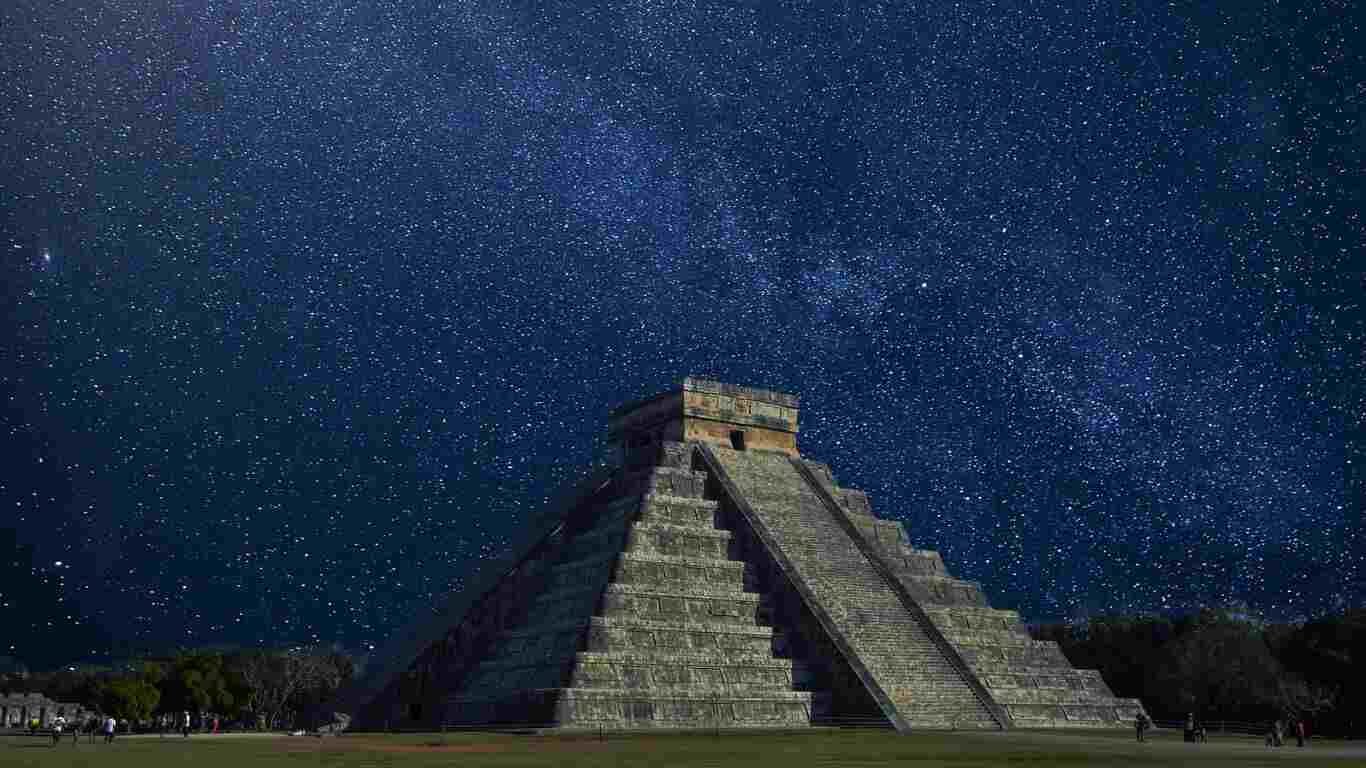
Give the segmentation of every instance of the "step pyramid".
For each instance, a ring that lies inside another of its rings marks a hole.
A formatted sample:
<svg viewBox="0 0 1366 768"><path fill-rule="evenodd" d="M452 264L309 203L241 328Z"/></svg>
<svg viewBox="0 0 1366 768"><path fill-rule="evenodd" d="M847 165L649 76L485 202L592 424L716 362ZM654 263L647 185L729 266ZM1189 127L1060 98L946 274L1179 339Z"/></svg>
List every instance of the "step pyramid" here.
<svg viewBox="0 0 1366 768"><path fill-rule="evenodd" d="M978 584L951 577L937 552L913 548L901 523L875 517L865 494L838 486L828 466L801 458L796 445L798 401L790 395L688 377L676 390L614 410L609 425L611 459L551 504L521 545L490 566L432 619L405 629L336 703L359 728L501 726L544 728L787 728L858 723L906 729L1113 726L1128 724L1141 709L1136 700L1115 698L1097 672L1073 669L1055 644L1031 640L1015 612L992 609Z"/></svg>

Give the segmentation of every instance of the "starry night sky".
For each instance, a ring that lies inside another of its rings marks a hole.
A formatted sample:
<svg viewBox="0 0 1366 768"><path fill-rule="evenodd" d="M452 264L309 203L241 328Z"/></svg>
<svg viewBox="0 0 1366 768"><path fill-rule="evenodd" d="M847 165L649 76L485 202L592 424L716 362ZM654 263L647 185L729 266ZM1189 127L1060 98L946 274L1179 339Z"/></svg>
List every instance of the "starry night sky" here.
<svg viewBox="0 0 1366 768"><path fill-rule="evenodd" d="M335 642L362 651L422 612L513 539L550 491L591 463L611 406L660 391L689 373L802 395L802 447L965 577L982 581L996 604L1035 620L1222 604L1284 619L1366 602L1363 171L1366 167L1366 24L1354 2L1184 4L543 2L301 0L48 2L12 0L0 6L0 297L0 388L5 455L0 480L0 541L10 577L0 593L0 652L37 664L175 645Z"/></svg>

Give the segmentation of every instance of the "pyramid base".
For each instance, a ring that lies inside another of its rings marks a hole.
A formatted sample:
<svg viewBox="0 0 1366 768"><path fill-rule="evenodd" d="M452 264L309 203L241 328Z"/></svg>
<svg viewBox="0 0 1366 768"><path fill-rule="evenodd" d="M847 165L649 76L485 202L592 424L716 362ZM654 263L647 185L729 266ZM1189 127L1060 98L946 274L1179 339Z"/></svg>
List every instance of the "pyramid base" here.
<svg viewBox="0 0 1366 768"><path fill-rule="evenodd" d="M788 729L809 727L812 720L812 694L805 692L768 693L760 696L729 695L701 696L695 694L604 689L562 688L519 692L515 695L491 699L452 698L446 701L446 722L462 725L515 726L565 730Z"/></svg>

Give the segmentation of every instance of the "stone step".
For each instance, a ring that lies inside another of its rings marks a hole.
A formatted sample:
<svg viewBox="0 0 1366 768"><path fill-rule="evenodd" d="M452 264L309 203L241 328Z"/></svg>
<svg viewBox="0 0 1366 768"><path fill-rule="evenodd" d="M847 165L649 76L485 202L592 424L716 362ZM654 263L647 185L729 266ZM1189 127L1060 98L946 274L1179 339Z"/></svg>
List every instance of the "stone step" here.
<svg viewBox="0 0 1366 768"><path fill-rule="evenodd" d="M639 522L668 524L694 528L717 528L716 516L718 503L713 500L688 498L662 495L647 495L643 500L640 506Z"/></svg>
<svg viewBox="0 0 1366 768"><path fill-rule="evenodd" d="M675 655L632 655L580 653L574 656L538 663L528 663L519 659L502 659L479 664L462 682L460 688L462 696L485 697L500 691L558 687L619 689L637 691L706 694L762 693L772 691L788 692L796 685L810 684L810 678L804 665L795 667L791 661L766 658L756 660L728 659L723 664L715 653L706 659L699 654Z"/></svg>
<svg viewBox="0 0 1366 768"><path fill-rule="evenodd" d="M950 577L917 575L906 570L898 570L897 575L900 582L915 599L927 609L937 606L989 607L984 594L979 584Z"/></svg>
<svg viewBox="0 0 1366 768"><path fill-rule="evenodd" d="M470 695L458 694L444 698L444 722L455 724L514 723L567 729L586 728L632 729L637 728L743 728L805 727L810 724L813 694L805 691L693 694L682 692L649 692L607 688L546 688L513 692Z"/></svg>
<svg viewBox="0 0 1366 768"><path fill-rule="evenodd" d="M564 589L584 584L605 583L609 573L615 582L665 585L670 584L725 589L743 585L747 566L746 562L721 558L668 555L650 552L605 550L557 563L549 569L546 586L548 590Z"/></svg>
<svg viewBox="0 0 1366 768"><path fill-rule="evenodd" d="M632 474L622 480L620 494L645 496L654 495L699 499L703 499L707 477L706 472L696 472L688 469L660 466L656 466Z"/></svg>
<svg viewBox="0 0 1366 768"><path fill-rule="evenodd" d="M980 647L967 645L959 646L959 654L980 674L1008 673L1025 668L1042 668L1071 669L1070 663L1055 644L1048 644L1042 648L1037 646L1017 647L994 646Z"/></svg>
<svg viewBox="0 0 1366 768"><path fill-rule="evenodd" d="M767 599L766 595L756 592L748 591L738 586L710 587L705 586L683 590L678 590L665 587L617 582L610 582L605 591L623 594L640 595L662 595L737 600L764 603Z"/></svg>
<svg viewBox="0 0 1366 768"><path fill-rule="evenodd" d="M654 728L698 727L743 728L806 727L811 721L811 693L798 691L772 692L759 695L666 693L662 695L621 689L574 689L566 689L557 706L557 718L563 727Z"/></svg>
<svg viewBox="0 0 1366 768"><path fill-rule="evenodd" d="M738 652L754 655L771 654L786 647L786 637L770 628L713 622L676 621L670 622L601 617L594 617L587 633L584 649L595 652L658 653L713 653L719 657Z"/></svg>
<svg viewBox="0 0 1366 768"><path fill-rule="evenodd" d="M807 665L799 660L775 657L768 653L751 655L732 653L722 657L713 651L701 650L672 650L665 657L656 651L638 651L629 649L622 651L605 652L589 651L582 651L576 654L576 659L582 662L625 664L654 664L665 658L671 663L687 665L714 665L720 663L736 663L748 666L760 666L791 670L796 669L805 670Z"/></svg>
<svg viewBox="0 0 1366 768"><path fill-rule="evenodd" d="M733 589L742 587L746 582L747 564L741 561L718 559L703 559L651 554L629 551L622 554L611 579L615 583L649 587L687 590L698 589Z"/></svg>
<svg viewBox="0 0 1366 768"><path fill-rule="evenodd" d="M562 564L620 552L625 546L630 525L624 518L614 520L600 520L590 529L579 533L567 543L561 552L559 559Z"/></svg>
<svg viewBox="0 0 1366 768"><path fill-rule="evenodd" d="M1032 639L1028 634L999 629L966 629L954 626L946 627L937 624L940 628L942 634L961 650L965 648L996 648L1018 650L1027 650L1039 648L1039 642Z"/></svg>
<svg viewBox="0 0 1366 768"><path fill-rule="evenodd" d="M993 690L1010 691L1063 691L1083 699L1092 697L1113 698L1113 693L1101 675L1096 670L1072 670L1053 667L1049 668L1025 668L1012 670L1008 672L985 672L981 675L984 685Z"/></svg>
<svg viewBox="0 0 1366 768"><path fill-rule="evenodd" d="M581 621L594 614L598 608L607 585L598 583L572 584L543 592L530 602L527 613L527 624L549 624L553 625Z"/></svg>
<svg viewBox="0 0 1366 768"><path fill-rule="evenodd" d="M792 664L750 663L714 658L709 661L681 662L669 656L621 663L610 655L581 656L570 672L570 688L602 688L657 692L665 691L696 694L783 691L790 691L795 686ZM810 683L799 675L802 684Z"/></svg>
<svg viewBox="0 0 1366 768"><path fill-rule="evenodd" d="M1095 726L1110 727L1131 723L1138 711L1137 703L1130 700L1121 700L1119 705L1016 704L1007 706L1007 710L1018 727L1080 727Z"/></svg>
<svg viewBox="0 0 1366 768"><path fill-rule="evenodd" d="M950 628L997 630L1004 630L1028 636L1027 631L1020 619L1018 612L1005 609L997 609L985 606L952 606L930 605L924 607L925 613L943 630Z"/></svg>
<svg viewBox="0 0 1366 768"><path fill-rule="evenodd" d="M715 446L712 450L731 483L771 535L793 569L793 574L825 609L841 638L907 723L924 727L999 727L988 709L930 633L934 628L925 625L907 607L849 533L785 456L733 451Z"/></svg>
<svg viewBox="0 0 1366 768"><path fill-rule="evenodd" d="M627 551L647 555L723 560L728 559L732 537L730 532L712 528L700 528L639 521L628 532L625 547Z"/></svg>
<svg viewBox="0 0 1366 768"><path fill-rule="evenodd" d="M904 577L942 578L957 582L948 571L939 552L932 550L917 549L913 547L908 547L886 557L895 570Z"/></svg>
<svg viewBox="0 0 1366 768"><path fill-rule="evenodd" d="M1022 704L1045 704L1091 706L1118 706L1123 700L1111 695L1061 688L1012 688L990 687L993 697L1003 705Z"/></svg>
<svg viewBox="0 0 1366 768"><path fill-rule="evenodd" d="M553 662L571 657L581 646L590 621L586 618L570 621L540 622L507 630L499 634L492 646L491 654L479 664L509 662L525 664Z"/></svg>
<svg viewBox="0 0 1366 768"><path fill-rule="evenodd" d="M902 555L903 551L911 551L907 535L901 522L893 520L886 520L870 516L852 516L852 521L868 542L879 548L888 559L894 560Z"/></svg>
<svg viewBox="0 0 1366 768"><path fill-rule="evenodd" d="M618 528L624 524L643 523L675 526L692 530L718 530L716 523L717 502L706 499L651 493L644 495L635 495L622 497L602 506L597 512L593 526L594 531L606 527Z"/></svg>
<svg viewBox="0 0 1366 768"><path fill-rule="evenodd" d="M768 614L761 609L762 601L760 595L734 590L721 594L660 590L624 584L611 584L602 596L599 615L614 618L630 618L658 621L706 621L754 626Z"/></svg>
<svg viewBox="0 0 1366 768"><path fill-rule="evenodd" d="M561 590L597 584L605 585L610 577L617 562L619 553L614 551L605 551L587 556L557 563L549 569L545 586L548 591Z"/></svg>

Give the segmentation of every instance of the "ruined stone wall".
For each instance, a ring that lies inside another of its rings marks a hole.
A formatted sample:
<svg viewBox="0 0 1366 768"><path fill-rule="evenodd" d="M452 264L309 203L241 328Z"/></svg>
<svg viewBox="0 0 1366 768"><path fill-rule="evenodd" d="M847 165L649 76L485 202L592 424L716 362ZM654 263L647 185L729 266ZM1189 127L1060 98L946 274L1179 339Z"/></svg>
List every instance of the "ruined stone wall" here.
<svg viewBox="0 0 1366 768"><path fill-rule="evenodd" d="M70 723L79 723L89 712L81 705L76 703L55 701L37 693L13 693L0 696L0 728L27 728L32 720L37 719L41 728L49 728L59 715L63 717Z"/></svg>

